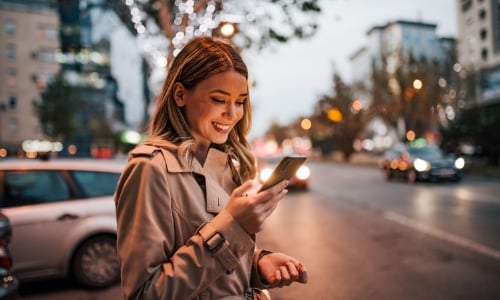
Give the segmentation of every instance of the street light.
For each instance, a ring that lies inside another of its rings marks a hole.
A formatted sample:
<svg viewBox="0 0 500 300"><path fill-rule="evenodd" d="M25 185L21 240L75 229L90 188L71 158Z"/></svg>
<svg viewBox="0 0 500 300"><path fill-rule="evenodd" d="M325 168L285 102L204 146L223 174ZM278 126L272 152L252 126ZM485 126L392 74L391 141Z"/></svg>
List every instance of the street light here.
<svg viewBox="0 0 500 300"><path fill-rule="evenodd" d="M306 118L305 118L301 121L301 125L302 129L307 130L311 129L312 123L310 119Z"/></svg>
<svg viewBox="0 0 500 300"><path fill-rule="evenodd" d="M415 79L413 82L413 87L418 91L422 89L423 85L422 81L419 79Z"/></svg>

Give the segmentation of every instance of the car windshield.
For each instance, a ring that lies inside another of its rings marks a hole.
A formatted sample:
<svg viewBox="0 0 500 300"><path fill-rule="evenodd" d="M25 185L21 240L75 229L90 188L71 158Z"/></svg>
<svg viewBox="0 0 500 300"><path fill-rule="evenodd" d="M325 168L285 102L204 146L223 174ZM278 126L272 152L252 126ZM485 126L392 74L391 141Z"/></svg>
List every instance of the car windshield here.
<svg viewBox="0 0 500 300"><path fill-rule="evenodd" d="M443 153L439 148L435 147L423 147L417 148L411 147L413 148L409 148L409 152L412 156L424 158L429 159L439 159L444 158L444 154Z"/></svg>

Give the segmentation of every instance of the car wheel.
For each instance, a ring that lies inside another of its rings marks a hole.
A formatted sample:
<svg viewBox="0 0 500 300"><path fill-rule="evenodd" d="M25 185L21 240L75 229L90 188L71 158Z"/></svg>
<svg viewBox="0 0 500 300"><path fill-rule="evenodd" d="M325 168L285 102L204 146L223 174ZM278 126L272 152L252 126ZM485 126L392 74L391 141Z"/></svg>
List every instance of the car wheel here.
<svg viewBox="0 0 500 300"><path fill-rule="evenodd" d="M101 288L110 286L119 282L120 276L120 270L116 247L116 238L111 236L98 236L84 242L77 250L72 263L72 275L78 284L90 288Z"/></svg>
<svg viewBox="0 0 500 300"><path fill-rule="evenodd" d="M407 175L407 179L409 183L413 183L417 181L417 172L415 170L411 170L409 171L408 171Z"/></svg>
<svg viewBox="0 0 500 300"><path fill-rule="evenodd" d="M453 179L454 182L460 182L462 179L462 175L458 174L454 176Z"/></svg>

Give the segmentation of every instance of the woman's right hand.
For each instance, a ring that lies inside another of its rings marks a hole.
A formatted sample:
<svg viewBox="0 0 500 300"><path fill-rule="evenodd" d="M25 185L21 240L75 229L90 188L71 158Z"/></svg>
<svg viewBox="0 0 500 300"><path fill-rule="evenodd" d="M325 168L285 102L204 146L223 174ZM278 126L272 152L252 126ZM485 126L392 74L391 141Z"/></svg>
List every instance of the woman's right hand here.
<svg viewBox="0 0 500 300"><path fill-rule="evenodd" d="M288 192L287 188L288 184L287 179L266 190L255 194L250 192L255 189L253 181L249 180L237 188L233 191L225 208L240 225L250 234L254 234L261 231L263 228L265 220L268 218L277 206L278 202L285 197Z"/></svg>

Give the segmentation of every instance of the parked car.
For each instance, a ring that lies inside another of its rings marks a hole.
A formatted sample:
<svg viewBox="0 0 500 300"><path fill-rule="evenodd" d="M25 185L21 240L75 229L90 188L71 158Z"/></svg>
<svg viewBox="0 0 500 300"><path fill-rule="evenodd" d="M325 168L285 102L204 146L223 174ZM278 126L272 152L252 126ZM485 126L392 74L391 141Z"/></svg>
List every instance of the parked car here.
<svg viewBox="0 0 500 300"><path fill-rule="evenodd" d="M125 164L120 162L101 160L65 160L59 159L46 161L25 159L0 162L0 209L12 222L13 237L10 245L16 272L21 280L36 280L61 277L71 277L80 285L91 288L107 287L119 282L119 267L116 249L116 221L113 195L121 172Z"/></svg>
<svg viewBox="0 0 500 300"><path fill-rule="evenodd" d="M390 149L385 152L383 157L379 162L379 166L382 170L386 181L396 177L407 179L409 183L421 180L435 181L442 180L446 180L461 181L463 174L463 169L465 165L465 160L452 154L446 154L438 146L423 146L419 147L400 144Z"/></svg>
<svg viewBox="0 0 500 300"><path fill-rule="evenodd" d="M14 271L13 266L11 253L9 247L11 240L12 232L10 220L3 214L0 213L0 282L3 284L0 284L0 300L11 300L18 299L19 280L17 276Z"/></svg>
<svg viewBox="0 0 500 300"><path fill-rule="evenodd" d="M282 157L280 156L269 156L265 157L261 157L257 159L258 173L258 178L261 183L265 182L270 176L275 167L277 166ZM289 184L289 188L304 189L308 189L309 181L311 173L310 169L307 165L307 160L297 171L294 176L290 179Z"/></svg>

